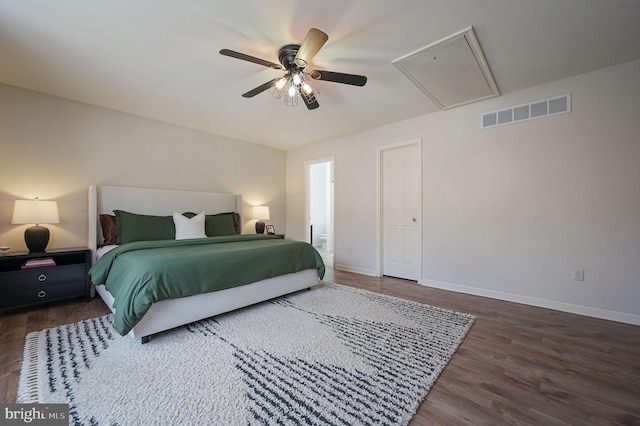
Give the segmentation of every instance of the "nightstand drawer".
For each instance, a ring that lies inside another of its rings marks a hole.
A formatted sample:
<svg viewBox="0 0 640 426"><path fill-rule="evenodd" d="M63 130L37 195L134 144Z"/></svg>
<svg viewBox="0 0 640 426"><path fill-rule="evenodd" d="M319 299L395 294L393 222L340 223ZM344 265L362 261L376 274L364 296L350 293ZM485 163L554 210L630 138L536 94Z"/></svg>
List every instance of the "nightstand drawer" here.
<svg viewBox="0 0 640 426"><path fill-rule="evenodd" d="M84 281L77 281L73 282L68 282L37 286L25 286L21 288L4 291L0 291L0 308L12 307L40 303L73 297L85 295L85 285Z"/></svg>
<svg viewBox="0 0 640 426"><path fill-rule="evenodd" d="M77 265L70 265L50 267L38 268L7 272L0 273L0 290L19 289L23 287L52 284L63 282L78 281L84 281L86 272L84 263Z"/></svg>

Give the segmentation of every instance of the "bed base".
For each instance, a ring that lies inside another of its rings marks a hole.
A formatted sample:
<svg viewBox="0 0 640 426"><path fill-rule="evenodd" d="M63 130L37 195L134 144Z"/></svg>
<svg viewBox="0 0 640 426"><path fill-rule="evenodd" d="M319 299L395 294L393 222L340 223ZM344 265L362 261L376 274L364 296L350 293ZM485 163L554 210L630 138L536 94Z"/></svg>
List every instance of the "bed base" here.
<svg viewBox="0 0 640 426"><path fill-rule="evenodd" d="M135 339L141 339L141 343L147 343L153 334L251 305L311 287L320 283L315 269L306 270L241 286L223 290L176 299L155 302L139 323L133 328L128 335ZM112 312L116 312L113 306L114 298L103 285L96 286L96 291L105 302Z"/></svg>

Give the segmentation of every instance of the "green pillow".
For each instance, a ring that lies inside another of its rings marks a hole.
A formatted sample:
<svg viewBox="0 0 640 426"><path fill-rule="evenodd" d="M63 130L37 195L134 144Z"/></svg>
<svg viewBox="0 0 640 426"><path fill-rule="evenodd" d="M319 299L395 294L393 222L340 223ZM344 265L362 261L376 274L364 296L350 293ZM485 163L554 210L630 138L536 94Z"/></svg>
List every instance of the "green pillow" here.
<svg viewBox="0 0 640 426"><path fill-rule="evenodd" d="M172 216L156 216L136 214L119 210L114 210L117 228L117 238L118 244L125 244L129 242L156 240L170 240L175 239L175 226Z"/></svg>
<svg viewBox="0 0 640 426"><path fill-rule="evenodd" d="M235 221L236 215L233 213L220 213L222 214L210 215L205 218L205 233L209 236L218 236L235 235L237 227Z"/></svg>
<svg viewBox="0 0 640 426"><path fill-rule="evenodd" d="M219 236L234 235L238 233L236 230L240 228L237 222L237 214L233 212L229 212L227 213L222 213L211 215L206 215L205 220L205 233L208 237ZM189 218L195 216L195 213L190 212L186 212L182 214Z"/></svg>

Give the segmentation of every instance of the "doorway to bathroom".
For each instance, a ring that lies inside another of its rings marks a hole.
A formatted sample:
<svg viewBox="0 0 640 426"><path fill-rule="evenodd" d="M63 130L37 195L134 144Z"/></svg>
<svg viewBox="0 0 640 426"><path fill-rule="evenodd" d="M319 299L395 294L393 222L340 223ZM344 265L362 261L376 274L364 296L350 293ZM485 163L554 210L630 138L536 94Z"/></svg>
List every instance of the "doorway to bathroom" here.
<svg viewBox="0 0 640 426"><path fill-rule="evenodd" d="M327 267L333 267L334 239L334 169L335 157L327 157L320 159L305 162L306 172L306 241L313 245L321 255Z"/></svg>

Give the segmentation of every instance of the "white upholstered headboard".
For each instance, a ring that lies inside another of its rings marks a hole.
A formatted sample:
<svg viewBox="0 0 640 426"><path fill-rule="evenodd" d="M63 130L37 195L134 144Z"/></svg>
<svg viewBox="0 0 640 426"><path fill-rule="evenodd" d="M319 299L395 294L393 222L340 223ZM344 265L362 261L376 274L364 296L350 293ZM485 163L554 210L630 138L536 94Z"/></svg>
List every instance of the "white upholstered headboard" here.
<svg viewBox="0 0 640 426"><path fill-rule="evenodd" d="M95 252L98 245L103 239L99 218L100 214L113 214L113 210L122 210L142 214L170 216L174 212L183 212L190 211L196 213L204 211L208 214L227 212L237 212L240 216L242 224L243 210L243 203L242 196L237 194L143 188L111 186L100 186L90 185L88 199L88 214L89 218L88 246L94 252L93 258L95 262Z"/></svg>

